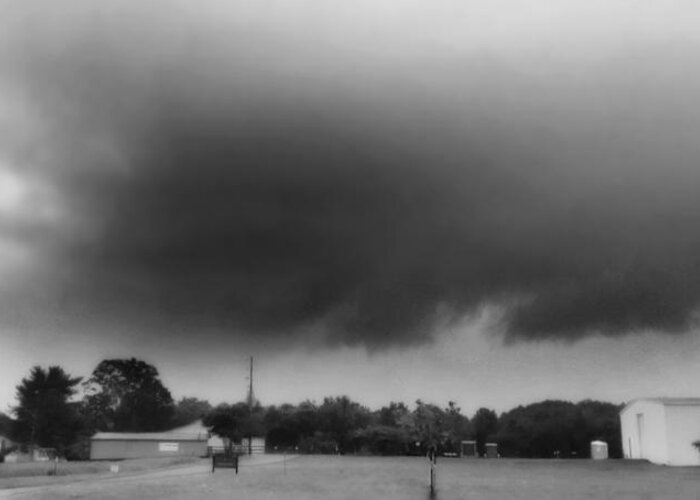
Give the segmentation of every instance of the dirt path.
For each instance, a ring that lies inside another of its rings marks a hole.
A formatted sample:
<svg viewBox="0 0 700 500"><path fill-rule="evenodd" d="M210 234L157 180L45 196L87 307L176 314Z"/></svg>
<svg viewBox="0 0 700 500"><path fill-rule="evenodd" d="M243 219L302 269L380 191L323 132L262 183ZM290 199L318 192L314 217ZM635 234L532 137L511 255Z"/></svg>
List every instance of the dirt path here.
<svg viewBox="0 0 700 500"><path fill-rule="evenodd" d="M15 499L32 498L94 498L106 496L111 490L132 489L136 486L142 489L148 489L185 482L190 486L201 478L201 482L205 483L212 474L210 460L204 460L198 464L172 467L150 471L114 474L105 474L85 476L77 476L75 481L68 481L63 477L61 483L37 486L20 487L6 490L0 490L0 499L9 498ZM242 457L240 463L240 469L251 468L268 465L281 464L294 458L296 456L266 455L249 457ZM230 475L229 471L222 471L221 473Z"/></svg>

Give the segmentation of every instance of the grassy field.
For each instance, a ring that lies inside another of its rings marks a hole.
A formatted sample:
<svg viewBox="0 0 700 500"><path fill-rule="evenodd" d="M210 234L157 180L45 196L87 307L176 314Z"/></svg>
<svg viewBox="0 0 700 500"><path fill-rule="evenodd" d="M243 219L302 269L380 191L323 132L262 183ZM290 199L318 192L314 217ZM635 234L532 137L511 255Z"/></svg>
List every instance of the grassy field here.
<svg viewBox="0 0 700 500"><path fill-rule="evenodd" d="M199 459L190 457L170 457L168 458L151 458L128 460L118 462L100 461L89 461L59 462L55 464L51 462L11 463L0 463L0 489L25 485L50 484L65 482L70 482L72 478L64 476L79 476L110 473L110 466L114 464L118 465L120 473L130 473L157 470L183 464L192 464L200 461Z"/></svg>
<svg viewBox="0 0 700 500"><path fill-rule="evenodd" d="M305 456L290 460L256 465L244 461L238 476L231 470L218 470L212 475L206 461L176 469L174 474L153 473L114 475L107 478L83 481L47 488L8 490L11 498L44 498L153 499L157 498L182 499L205 497L209 500L235 497L253 500L293 500L298 499L321 500L359 499L420 500L476 499L485 500L561 500L603 499L608 500L646 500L667 499L700 500L700 469L659 467L643 462L617 461L596 462L580 460L480 460L442 459L438 464L438 483L436 494L431 497L428 485L428 463L422 458L337 457Z"/></svg>

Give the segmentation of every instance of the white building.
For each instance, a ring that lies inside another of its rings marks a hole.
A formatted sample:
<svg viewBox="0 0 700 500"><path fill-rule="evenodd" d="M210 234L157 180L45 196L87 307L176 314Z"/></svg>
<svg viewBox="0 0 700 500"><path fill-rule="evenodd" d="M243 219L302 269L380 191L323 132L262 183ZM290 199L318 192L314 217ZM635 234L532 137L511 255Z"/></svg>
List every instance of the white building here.
<svg viewBox="0 0 700 500"><path fill-rule="evenodd" d="M225 446L225 440L220 437L209 433L201 419L190 424L173 430L168 432L191 433L199 433L208 435L208 448L210 452L218 452L223 450ZM243 438L241 444L234 444L234 448L237 453L246 454L250 451L254 455L265 453L266 442L264 437L253 436L249 447L247 438Z"/></svg>
<svg viewBox="0 0 700 500"><path fill-rule="evenodd" d="M591 459L596 460L603 460L608 459L609 455L607 442L599 441L600 440L595 440L590 443L590 451Z"/></svg>
<svg viewBox="0 0 700 500"><path fill-rule="evenodd" d="M620 413L623 454L626 459L646 459L656 464L686 466L691 465L700 465L700 452L693 446L693 442L700 440L700 398L650 398L634 400L625 406Z"/></svg>

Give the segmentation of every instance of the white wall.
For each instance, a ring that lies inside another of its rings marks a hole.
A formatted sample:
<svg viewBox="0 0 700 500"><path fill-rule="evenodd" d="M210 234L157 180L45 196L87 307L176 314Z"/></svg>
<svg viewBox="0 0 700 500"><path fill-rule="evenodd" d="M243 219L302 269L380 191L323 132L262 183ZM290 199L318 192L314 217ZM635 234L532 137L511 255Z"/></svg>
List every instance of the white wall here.
<svg viewBox="0 0 700 500"><path fill-rule="evenodd" d="M184 441L178 442L176 450L172 448L164 450L159 447L161 441L153 440L136 440L122 439L107 440L91 439L90 460L122 459L173 456L188 456L203 457L207 455L207 444L205 440L199 441Z"/></svg>
<svg viewBox="0 0 700 500"><path fill-rule="evenodd" d="M700 465L700 454L696 448L691 445L695 441L700 440L700 406L678 404L678 405L666 405L667 436L669 459L669 465Z"/></svg>
<svg viewBox="0 0 700 500"><path fill-rule="evenodd" d="M638 400L629 404L620 414L623 451L625 458L638 459L647 459L654 463L667 464L669 460L668 454L666 417L663 404L657 401L649 400Z"/></svg>

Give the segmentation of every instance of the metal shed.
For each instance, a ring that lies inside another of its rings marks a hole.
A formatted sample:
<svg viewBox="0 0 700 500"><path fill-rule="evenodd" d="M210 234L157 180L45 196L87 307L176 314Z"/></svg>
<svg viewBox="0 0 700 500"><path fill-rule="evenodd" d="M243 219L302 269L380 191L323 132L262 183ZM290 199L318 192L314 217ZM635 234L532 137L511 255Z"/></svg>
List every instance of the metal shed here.
<svg viewBox="0 0 700 500"><path fill-rule="evenodd" d="M700 465L700 454L692 443L700 439L700 398L647 398L632 401L623 408L620 414L623 450L625 458L636 459L646 459L656 464L687 466L692 465Z"/></svg>
<svg viewBox="0 0 700 500"><path fill-rule="evenodd" d="M120 459L177 456L193 456L202 457L207 455L207 434L193 433L162 432L158 433L113 433L101 432L96 434L91 438L90 449L90 459L95 460L110 460Z"/></svg>

